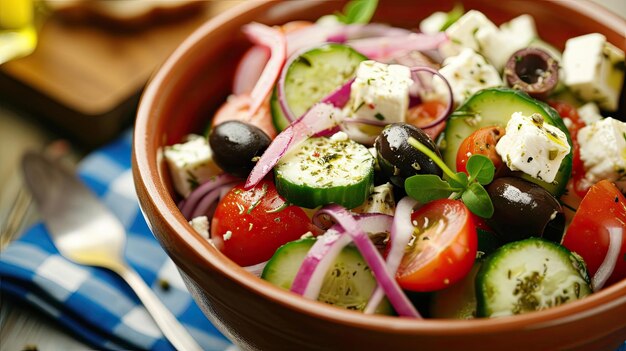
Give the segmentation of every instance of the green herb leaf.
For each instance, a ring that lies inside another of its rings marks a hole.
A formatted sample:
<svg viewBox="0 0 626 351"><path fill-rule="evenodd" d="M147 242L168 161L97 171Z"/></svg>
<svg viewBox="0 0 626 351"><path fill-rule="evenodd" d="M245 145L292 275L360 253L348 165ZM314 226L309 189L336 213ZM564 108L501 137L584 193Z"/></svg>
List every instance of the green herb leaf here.
<svg viewBox="0 0 626 351"><path fill-rule="evenodd" d="M451 25L459 19L464 13L464 8L462 4L459 3L458 2L450 12L448 12L446 21L442 26L440 30L440 31L444 31L445 30Z"/></svg>
<svg viewBox="0 0 626 351"><path fill-rule="evenodd" d="M492 202L486 190L478 183L471 183L462 194L461 198L470 211L479 216L485 218L489 218L493 215L494 209Z"/></svg>
<svg viewBox="0 0 626 351"><path fill-rule="evenodd" d="M481 184L485 185L490 183L493 179L495 172L495 167L492 161L487 157L483 155L478 154L474 154L468 159L466 167L468 172L470 175L470 182L475 180Z"/></svg>
<svg viewBox="0 0 626 351"><path fill-rule="evenodd" d="M409 196L410 196L421 203L426 203L438 199L449 197L453 192L457 192L463 190L462 188L452 188L449 183L443 180L436 175L428 174L426 175L415 175L410 177L405 180L405 190Z"/></svg>
<svg viewBox="0 0 626 351"><path fill-rule="evenodd" d="M488 184L493 179L495 168L491 160L483 155L474 155L468 160L467 167L469 176L462 172L454 173L441 159L438 155L423 144L410 136L406 141L412 146L434 161L442 170L448 180L443 180L437 175L417 175L407 178L405 182L405 190L409 196L423 203L442 198L453 198L457 199L460 197L470 211L479 216L488 218L492 216L494 211L493 205L487 192L481 184Z"/></svg>
<svg viewBox="0 0 626 351"><path fill-rule="evenodd" d="M348 24L364 24L369 23L375 12L378 4L378 0L350 0L346 5L343 10L343 14L340 13L336 14L337 18L342 22Z"/></svg>
<svg viewBox="0 0 626 351"><path fill-rule="evenodd" d="M457 172L455 177L453 178L449 178L448 181L452 187L458 188L462 188L463 189L467 187L469 182L468 175L463 172Z"/></svg>

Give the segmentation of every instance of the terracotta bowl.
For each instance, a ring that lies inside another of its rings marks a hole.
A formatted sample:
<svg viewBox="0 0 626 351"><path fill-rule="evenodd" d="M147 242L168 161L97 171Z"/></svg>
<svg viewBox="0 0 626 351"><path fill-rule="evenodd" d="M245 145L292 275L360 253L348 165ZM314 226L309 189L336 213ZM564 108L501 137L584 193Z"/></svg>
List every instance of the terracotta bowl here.
<svg viewBox="0 0 626 351"><path fill-rule="evenodd" d="M210 245L190 227L176 207L169 178L161 158L162 147L177 142L187 133L202 131L213 112L227 96L236 63L249 44L240 32L241 25L254 21L275 25L297 19L313 19L342 8L344 3L324 1L281 1L273 2L251 1L206 23L182 43L152 78L141 100L135 127L133 158L133 174L142 209L156 237L179 268L194 298L215 326L243 349L268 350L520 350L582 349L587 350L615 350L626 338L626 280L584 299L548 310L509 318L470 320L415 320L384 316L368 316L308 300L272 285L248 273ZM567 38L592 32L601 32L614 44L625 50L626 21L592 3L580 1L486 0L462 0L466 9L478 9L498 24L525 12L534 16L541 38L562 49ZM458 0L404 0L400 1L381 1L374 20L414 28L420 19L437 10L449 11Z"/></svg>

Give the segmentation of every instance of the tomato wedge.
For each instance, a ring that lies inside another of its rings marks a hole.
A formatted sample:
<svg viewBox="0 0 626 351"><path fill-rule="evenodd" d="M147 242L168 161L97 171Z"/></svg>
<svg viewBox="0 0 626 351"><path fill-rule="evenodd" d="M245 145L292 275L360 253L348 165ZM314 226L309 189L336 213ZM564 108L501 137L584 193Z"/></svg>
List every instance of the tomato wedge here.
<svg viewBox="0 0 626 351"><path fill-rule="evenodd" d="M445 121L426 129L421 128L431 123L443 113L446 109L446 103L436 100L429 100L409 109L406 119L406 122L422 129L431 139L435 140L441 132L445 129L446 124Z"/></svg>
<svg viewBox="0 0 626 351"><path fill-rule="evenodd" d="M439 199L428 203L412 214L412 221L415 227L412 240L410 241L396 274L396 278L402 288L408 290L422 292L439 290L457 282L467 275L474 263L477 251L477 238L476 229L471 213L460 200Z"/></svg>
<svg viewBox="0 0 626 351"><path fill-rule="evenodd" d="M214 214L211 225L211 238L216 247L222 251L226 256L242 266L249 266L266 261L273 255L277 248L286 243L298 239L309 230L316 234L318 231L302 208L287 203L277 192L274 183L269 180L264 180L249 190L244 190L243 183L239 184L229 191L219 203Z"/></svg>
<svg viewBox="0 0 626 351"><path fill-rule="evenodd" d="M604 260L607 254L609 245L609 227L618 227L626 230L626 199L615 185L607 180L602 180L591 187L582 201L565 235L562 243L565 247L581 256L587 265L589 275L593 277ZM622 242L620 252L613 272L607 281L606 286L626 278L626 235L622 234Z"/></svg>
<svg viewBox="0 0 626 351"><path fill-rule="evenodd" d="M550 101L549 105L555 109L564 120L569 120L570 122L566 124L571 137L573 147L572 176L571 174L572 190L579 196L583 198L589 189L589 184L584 180L585 174L584 166L580 157L580 148L577 137L577 132L587 125L584 122L580 117L576 108L570 104L560 101Z"/></svg>
<svg viewBox="0 0 626 351"><path fill-rule="evenodd" d="M504 164L500 156L496 151L495 145L505 133L504 127L492 126L478 129L468 136L461 144L457 152L456 163L456 168L457 172L463 172L467 173L466 166L469 157L475 154L479 154L487 156L493 163L497 170L501 169L504 165Z"/></svg>

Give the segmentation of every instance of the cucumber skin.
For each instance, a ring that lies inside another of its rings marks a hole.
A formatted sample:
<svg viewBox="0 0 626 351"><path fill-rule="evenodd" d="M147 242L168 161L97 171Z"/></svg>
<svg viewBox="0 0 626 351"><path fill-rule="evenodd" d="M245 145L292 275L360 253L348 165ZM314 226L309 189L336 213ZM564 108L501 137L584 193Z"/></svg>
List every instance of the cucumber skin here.
<svg viewBox="0 0 626 351"><path fill-rule="evenodd" d="M475 112L475 105L480 106L489 100L498 99L510 99L527 108L533 108L544 117L546 122L558 128L565 133L569 145L572 151L566 156L562 162L556 177L558 184L549 184L523 173L522 178L543 187L556 197L565 193L567 184L571 176L573 156L573 146L570 134L561 117L554 109L544 102L534 99L522 91L508 88L487 88L476 93L457 109L449 119L445 129L438 139L437 143L442 151L443 160L452 170L456 172L456 154L461 142L470 135L466 133L460 134L457 125L458 123L463 128L468 125L464 120L467 116L460 115L459 112ZM500 120L499 126L505 128L512 113L518 111L514 105L510 105L504 108L509 110L508 117ZM478 124L473 128L472 132L482 127L490 126L495 124L487 122L483 124Z"/></svg>
<svg viewBox="0 0 626 351"><path fill-rule="evenodd" d="M275 171L275 182L278 193L294 205L311 209L327 204L334 203L341 205L349 209L357 207L363 203L368 197L371 191L372 186L374 183L374 174L373 169L366 178L362 179L359 183L351 185L349 190L345 190L347 186L340 186L324 188L311 188L305 185L300 185L293 183Z"/></svg>
<svg viewBox="0 0 626 351"><path fill-rule="evenodd" d="M374 167L375 159L365 147L353 141L348 140L348 143L357 147L362 154L368 159L369 165L363 166L366 173L357 175L357 178L350 178L351 183L343 185L318 186L318 181L314 180L307 181L302 184L297 183L288 178L283 174L284 168L282 164L284 159L288 159L290 154L285 155L274 168L274 176L277 192L289 202L298 206L311 209L331 203L335 203L350 209L357 207L365 202L369 196L372 190L374 182ZM344 145L340 152L347 156L351 150L353 155L358 152ZM334 143L325 137L315 138L308 139L308 141L320 139L328 143ZM296 152L297 148L289 152Z"/></svg>
<svg viewBox="0 0 626 351"><path fill-rule="evenodd" d="M497 272L499 263L506 259L507 254L516 250L521 250L528 245L542 245L549 246L553 249L554 253L558 255L564 260L570 262L579 275L587 284L580 289L583 293L581 298L591 293L590 279L584 261L580 257L563 246L541 238L533 237L527 239L506 244L490 255L486 257L476 275L475 282L475 292L477 317L489 317L490 314L489 303L487 295L490 293L488 284L492 274Z"/></svg>
<svg viewBox="0 0 626 351"><path fill-rule="evenodd" d="M278 248L274 255L269 260L262 273L261 278L275 285L286 289L290 289L296 274L310 248L311 248L317 239L309 237L287 243ZM337 258L338 260L342 259L359 260L364 267L368 267L357 248L353 246L346 246L342 251ZM378 314L394 315L395 313L389 301L385 298L374 312ZM372 294L376 285L375 280L372 274ZM336 306L346 308L343 306L335 304ZM365 303L370 299L368 298L363 305L365 308ZM323 289L319 295L324 293Z"/></svg>

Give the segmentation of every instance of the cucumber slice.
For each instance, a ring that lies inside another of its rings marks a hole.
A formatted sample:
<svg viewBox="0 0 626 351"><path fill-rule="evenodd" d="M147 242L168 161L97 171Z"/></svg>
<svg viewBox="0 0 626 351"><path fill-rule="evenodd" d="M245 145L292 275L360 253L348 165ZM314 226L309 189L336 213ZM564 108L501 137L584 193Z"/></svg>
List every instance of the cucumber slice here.
<svg viewBox="0 0 626 351"><path fill-rule="evenodd" d="M304 114L311 106L325 97L353 77L360 63L368 58L348 46L339 44L326 44L303 53L291 63L287 69L284 86L287 103L296 119ZM278 101L277 88L275 88L270 101L270 108L274 125L278 131L284 130L290 123L284 115Z"/></svg>
<svg viewBox="0 0 626 351"><path fill-rule="evenodd" d="M377 284L376 280L356 247L348 246L342 250L325 276L318 300L329 304L348 309L362 311L367 304ZM282 288L289 289L301 264L309 250L315 242L316 238L307 238L288 243L280 247L269 261L263 271L261 278L266 280ZM393 314L393 310L388 300L384 299L377 308L376 313L385 314Z"/></svg>
<svg viewBox="0 0 626 351"><path fill-rule="evenodd" d="M537 112L542 115L545 122L557 127L565 133L570 147L572 143L569 132L557 112L547 104L529 97L526 93L508 88L489 88L477 92L452 114L448 121L445 129L438 141L439 147L442 152L443 160L452 170L456 170L456 160L457 152L463 140L479 128L497 125L505 128L513 112L520 112L527 116ZM537 179L525 174L521 177L541 186L557 197L564 193L566 186L571 174L572 162L572 152L563 160L553 183L548 183Z"/></svg>
<svg viewBox="0 0 626 351"><path fill-rule="evenodd" d="M582 298L592 292L584 262L577 256L564 247L540 238L530 238L524 240L510 243L503 246L486 258L477 274L476 283L477 315L483 317L493 317L520 314L549 308Z"/></svg>
<svg viewBox="0 0 626 351"><path fill-rule="evenodd" d="M274 172L277 191L290 203L307 208L312 208L331 203L339 204L347 208L353 208L362 204L367 198L372 190L374 175L374 158L366 147L349 139L319 137L308 139L281 158L275 167Z"/></svg>

